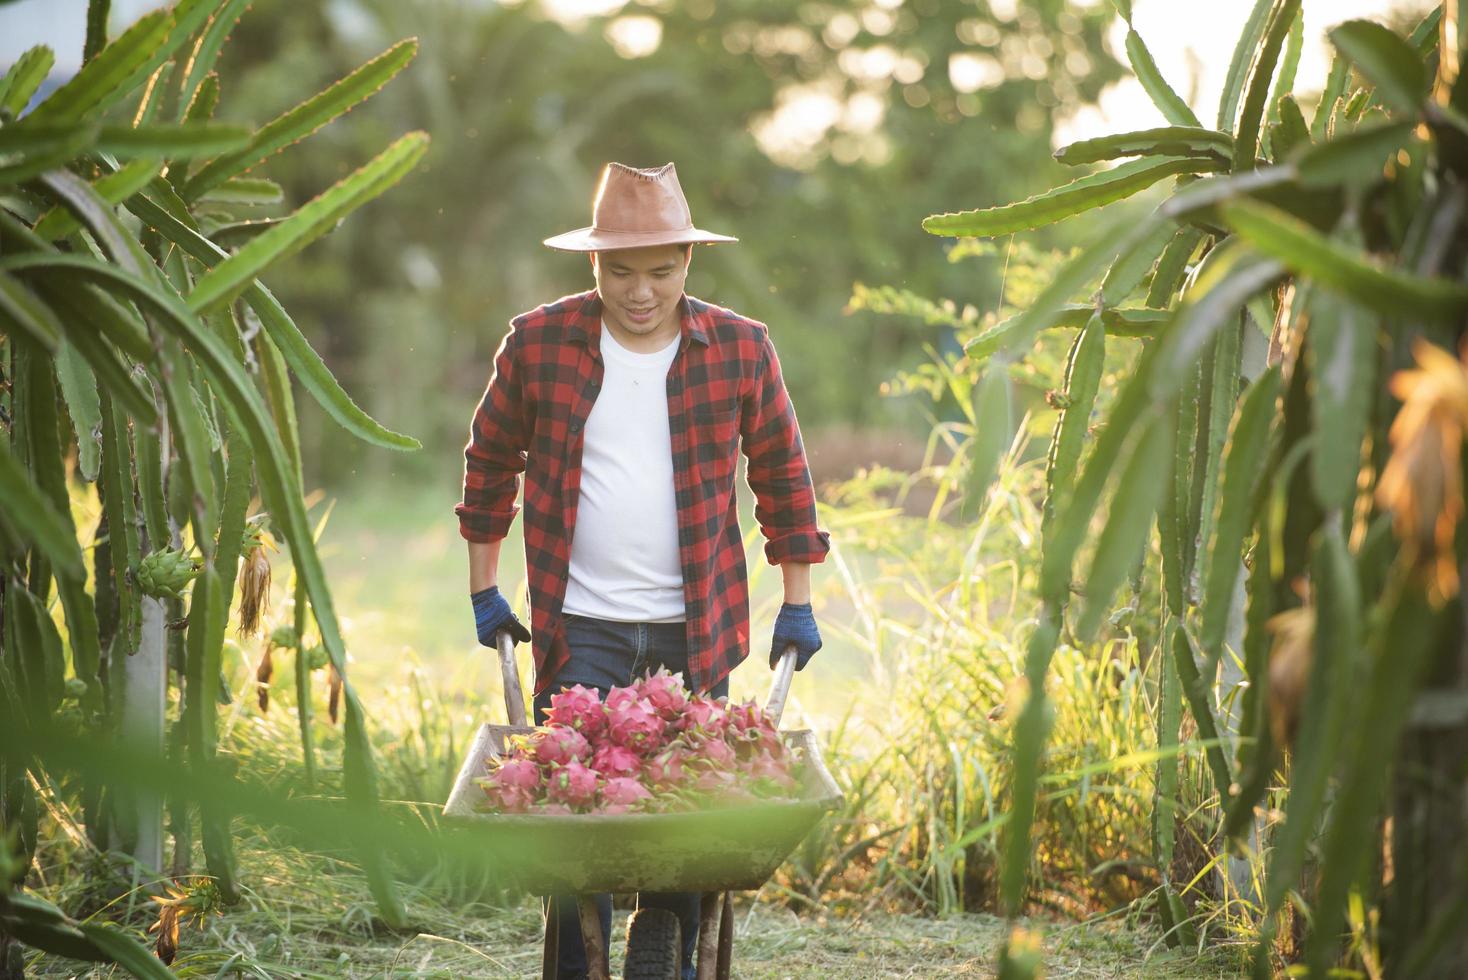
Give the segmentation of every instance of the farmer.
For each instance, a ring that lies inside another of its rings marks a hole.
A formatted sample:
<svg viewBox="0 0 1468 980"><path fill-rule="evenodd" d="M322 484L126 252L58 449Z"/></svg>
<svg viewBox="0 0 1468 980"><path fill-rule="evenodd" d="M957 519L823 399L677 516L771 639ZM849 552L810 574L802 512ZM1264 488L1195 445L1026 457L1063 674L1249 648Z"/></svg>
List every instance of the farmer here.
<svg viewBox="0 0 1468 980"><path fill-rule="evenodd" d="M810 603L810 567L829 551L828 534L817 527L813 488L794 411L766 325L683 293L693 246L738 240L695 228L673 164L645 171L610 162L603 171L590 226L544 240L551 248L588 254L596 287L517 316L495 355L494 371L470 425L462 502L455 507L469 552L469 585L480 643L493 647L500 629L531 646L535 669L534 719L541 724L553 693L577 683L605 693L661 666L682 674L691 690L725 697L730 673L750 652L748 585L735 489L737 452L745 454L767 561L782 568L785 600L774 624L769 663L794 643L799 670L822 645ZM527 631L495 584L500 547L519 508L514 501L524 472L524 532L531 626ZM684 976L692 980L700 901L697 894L643 894L638 904L674 910L682 924ZM586 964L574 902L558 900L560 978L585 976ZM611 899L597 896L605 940L610 934Z"/></svg>

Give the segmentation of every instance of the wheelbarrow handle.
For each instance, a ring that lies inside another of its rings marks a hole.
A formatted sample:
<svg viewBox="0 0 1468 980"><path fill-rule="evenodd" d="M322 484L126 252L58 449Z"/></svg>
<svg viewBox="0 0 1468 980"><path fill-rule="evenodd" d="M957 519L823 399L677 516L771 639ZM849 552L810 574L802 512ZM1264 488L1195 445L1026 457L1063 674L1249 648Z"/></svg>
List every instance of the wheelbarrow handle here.
<svg viewBox="0 0 1468 980"><path fill-rule="evenodd" d="M514 640L510 633L501 629L497 634L497 645L502 675L502 683L508 721L511 726L524 727L528 725L517 662L514 651Z"/></svg>
<svg viewBox="0 0 1468 980"><path fill-rule="evenodd" d="M786 647L775 667L775 674L767 701L766 710L777 728L783 714L796 666L798 651L797 646L792 643Z"/></svg>

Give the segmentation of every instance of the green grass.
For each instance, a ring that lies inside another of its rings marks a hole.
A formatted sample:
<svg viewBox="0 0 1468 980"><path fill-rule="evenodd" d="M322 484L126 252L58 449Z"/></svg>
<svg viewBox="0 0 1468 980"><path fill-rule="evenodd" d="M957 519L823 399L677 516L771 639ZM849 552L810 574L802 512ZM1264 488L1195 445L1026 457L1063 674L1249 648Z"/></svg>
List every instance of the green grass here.
<svg viewBox="0 0 1468 980"><path fill-rule="evenodd" d="M900 486L946 478L940 468L913 475L874 471L833 490L821 522L833 531L833 555L814 571L815 605L827 647L796 681L785 725L816 729L847 804L813 832L759 895L740 899L738 977L988 976L1004 926L991 916L1009 773L1009 722L1032 616L1038 530L1037 464L1009 464L976 524L906 517L892 511ZM1049 679L1055 716L1034 839L1032 910L1054 976L1205 977L1236 975L1238 927L1203 901L1198 922L1217 917L1200 950L1168 950L1152 919L1149 802L1153 795L1154 689L1138 640L1122 631L1097 646L1062 643ZM312 520L325 523L319 540L347 641L351 678L365 705L384 799L441 805L477 725L503 717L494 655L475 641L467 593L465 549L452 512L454 494L432 484L312 500ZM451 867L399 868L413 928L395 933L380 924L356 864L346 856L306 853L283 832L237 824L244 901L198 931L185 928L177 967L182 976L530 976L537 969L538 913L524 900L495 905L488 884ZM290 655L278 655L268 712L256 707L253 677L262 641L231 638L224 663L235 702L221 709L219 749L252 774L297 794L340 795L341 729L326 722L326 672L312 675L320 781L308 789L301 769ZM51 795L35 886L75 915L98 909L96 867L61 795ZM779 572L764 563L748 500L744 500L757 649L732 678L733 696L763 698L769 676L758 637L767 636L780 598ZM290 621L288 560L279 555L266 630ZM501 580L514 595L524 581L518 520L502 559ZM141 930L154 915L145 891L132 894L130 923ZM44 956L33 963L37 975L74 975L75 964ZM1185 780L1200 780L1196 741L1186 744ZM1186 881L1197 869L1174 868L1174 879Z"/></svg>

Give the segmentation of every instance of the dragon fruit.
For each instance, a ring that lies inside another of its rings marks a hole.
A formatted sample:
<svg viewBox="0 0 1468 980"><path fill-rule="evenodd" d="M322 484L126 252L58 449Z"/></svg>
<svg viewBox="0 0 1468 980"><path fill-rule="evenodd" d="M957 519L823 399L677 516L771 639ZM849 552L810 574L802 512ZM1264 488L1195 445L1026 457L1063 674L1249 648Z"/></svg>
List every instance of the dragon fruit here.
<svg viewBox="0 0 1468 980"><path fill-rule="evenodd" d="M546 717L549 724L574 729L590 739L594 739L604 731L606 726L606 715L596 690L580 685L573 685L551 697Z"/></svg>
<svg viewBox="0 0 1468 980"><path fill-rule="evenodd" d="M635 778L625 777L614 777L606 780L601 793L602 811L609 813L624 813L643 801L652 798L652 793Z"/></svg>
<svg viewBox="0 0 1468 980"><path fill-rule="evenodd" d="M596 771L584 765L580 760L573 759L564 765L553 769L548 778L546 795L549 802L566 804L574 809L587 809L596 799L600 780Z"/></svg>
<svg viewBox="0 0 1468 980"><path fill-rule="evenodd" d="M586 760L591 754L591 747L586 737L577 730L552 726L536 737L533 744L533 758L541 765L565 765L574 760Z"/></svg>
<svg viewBox="0 0 1468 980"><path fill-rule="evenodd" d="M743 770L747 775L757 780L767 780L783 790L789 791L798 788L798 784L791 774L786 763L771 756L762 755L755 758L749 766Z"/></svg>
<svg viewBox="0 0 1468 980"><path fill-rule="evenodd" d="M641 771L643 759L635 752L624 746L613 743L601 744L594 752L590 762L590 767L607 778L634 776Z"/></svg>
<svg viewBox="0 0 1468 980"><path fill-rule="evenodd" d="M727 705L724 699L712 699L696 696L690 699L678 723L681 731L698 730L714 736L721 736L728 726Z"/></svg>
<svg viewBox="0 0 1468 980"><path fill-rule="evenodd" d="M634 689L665 721L675 721L687 705L689 700L681 674L670 673L664 666L653 674L642 679L634 685Z"/></svg>
<svg viewBox="0 0 1468 980"><path fill-rule="evenodd" d="M681 676L662 669L626 688L613 688L603 702L593 688L574 686L553 695L545 727L509 738L503 757L491 761L489 775L479 781L488 807L499 812L524 814L621 813L755 802L762 798L796 795L800 787L799 760L785 745L774 722L752 701L731 704L727 699L687 694Z"/></svg>
<svg viewBox="0 0 1468 980"><path fill-rule="evenodd" d="M644 752L651 752L659 746L666 726L664 721L648 701L639 697L634 688L617 688L609 693L605 706L608 733L613 743Z"/></svg>
<svg viewBox="0 0 1468 980"><path fill-rule="evenodd" d="M684 781L684 760L686 753L686 746L676 746L665 750L647 761L644 771L645 781L657 789L667 789L675 787Z"/></svg>
<svg viewBox="0 0 1468 980"><path fill-rule="evenodd" d="M507 757L480 783L495 808L503 812L518 813L527 811L539 796L541 777L540 769L532 760L512 757Z"/></svg>
<svg viewBox="0 0 1468 980"><path fill-rule="evenodd" d="M737 762L735 750L723 739L711 737L700 737L687 741L693 755L717 769L732 769Z"/></svg>

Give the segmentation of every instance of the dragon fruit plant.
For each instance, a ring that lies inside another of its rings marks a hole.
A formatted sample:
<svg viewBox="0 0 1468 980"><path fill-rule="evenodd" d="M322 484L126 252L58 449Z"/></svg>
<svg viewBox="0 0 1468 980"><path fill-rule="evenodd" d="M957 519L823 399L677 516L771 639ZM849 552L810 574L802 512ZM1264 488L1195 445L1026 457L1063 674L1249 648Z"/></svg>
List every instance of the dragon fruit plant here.
<svg viewBox="0 0 1468 980"><path fill-rule="evenodd" d="M679 810L799 795L799 759L785 746L772 719L753 701L737 703L687 693L680 675L663 669L628 686L611 690L603 703L596 690L576 684L552 697L545 726L528 735L512 738L505 754L490 760L491 773L479 781L485 793L484 809L506 813L619 813Z"/></svg>

